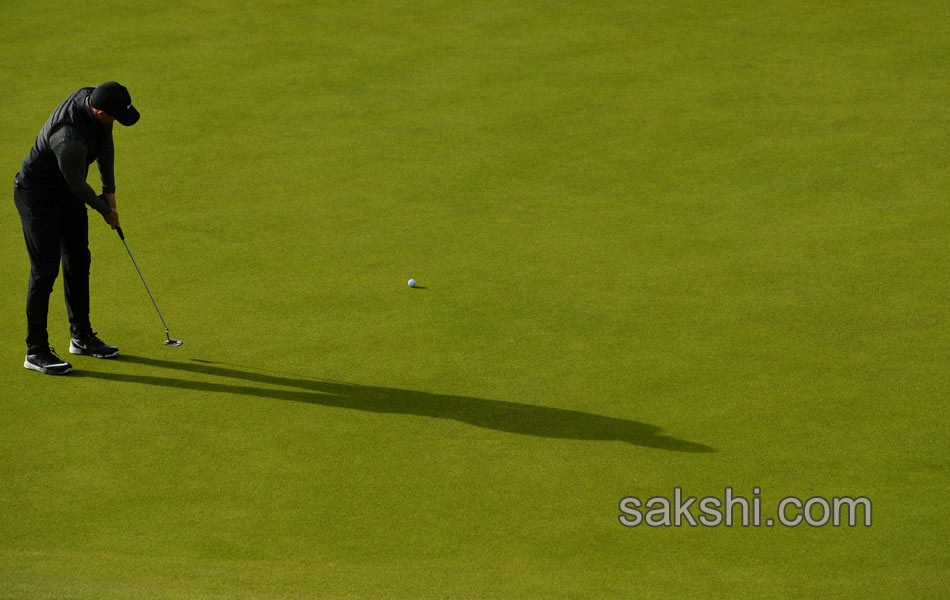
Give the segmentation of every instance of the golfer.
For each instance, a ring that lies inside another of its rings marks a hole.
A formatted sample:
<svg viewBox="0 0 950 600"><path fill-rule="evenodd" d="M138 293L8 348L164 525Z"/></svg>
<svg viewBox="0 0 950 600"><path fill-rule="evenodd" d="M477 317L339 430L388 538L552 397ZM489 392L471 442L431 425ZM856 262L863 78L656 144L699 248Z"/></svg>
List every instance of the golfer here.
<svg viewBox="0 0 950 600"><path fill-rule="evenodd" d="M71 334L70 353L111 359L119 354L118 348L104 343L91 328L89 280L91 256L88 246L88 222L86 204L96 210L113 229L119 226L115 195L113 121L129 127L139 120L140 115L133 106L128 89L115 82L107 82L94 88L84 87L71 94L53 113L43 127L15 179L14 199L20 218L31 265L27 297L27 352L24 364L26 368L46 374L63 374L71 372L73 366L59 358L49 344L47 322L50 295L61 264L63 269L64 290ZM86 182L89 165L97 162L103 194L99 196Z"/></svg>

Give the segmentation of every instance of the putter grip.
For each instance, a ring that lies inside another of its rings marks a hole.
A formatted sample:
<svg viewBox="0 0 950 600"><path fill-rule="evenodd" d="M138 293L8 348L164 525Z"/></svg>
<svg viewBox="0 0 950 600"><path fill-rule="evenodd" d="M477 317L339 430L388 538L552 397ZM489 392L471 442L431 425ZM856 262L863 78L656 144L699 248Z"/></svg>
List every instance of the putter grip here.
<svg viewBox="0 0 950 600"><path fill-rule="evenodd" d="M123 232L121 228L117 226L116 229L117 232L120 238L120 239L124 241L125 239Z"/></svg>

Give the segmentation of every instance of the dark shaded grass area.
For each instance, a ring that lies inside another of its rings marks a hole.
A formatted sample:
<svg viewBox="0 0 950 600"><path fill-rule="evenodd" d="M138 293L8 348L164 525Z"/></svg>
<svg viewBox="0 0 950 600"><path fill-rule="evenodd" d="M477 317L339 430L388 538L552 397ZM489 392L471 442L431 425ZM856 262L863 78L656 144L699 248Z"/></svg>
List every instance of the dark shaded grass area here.
<svg viewBox="0 0 950 600"><path fill-rule="evenodd" d="M714 447L661 434L661 428L655 425L578 411L507 401L440 394L383 387L307 379L296 377L261 373L237 368L221 366L217 363L196 359L190 363L124 355L119 360L140 365L260 384L297 388L293 391L265 387L157 376L120 374L101 371L78 371L75 376L136 384L267 398L379 413L402 414L453 420L484 428L511 433L549 438L601 441L619 441L639 446L679 452L714 452Z"/></svg>

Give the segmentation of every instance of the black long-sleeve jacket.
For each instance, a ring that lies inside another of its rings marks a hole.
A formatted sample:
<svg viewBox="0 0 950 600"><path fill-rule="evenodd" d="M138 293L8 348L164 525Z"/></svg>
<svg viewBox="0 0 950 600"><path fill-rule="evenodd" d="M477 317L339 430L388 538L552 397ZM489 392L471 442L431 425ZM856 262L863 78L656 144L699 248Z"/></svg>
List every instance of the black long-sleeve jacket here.
<svg viewBox="0 0 950 600"><path fill-rule="evenodd" d="M112 210L105 200L96 194L86 181L89 166L95 161L98 167L104 193L115 193L114 162L114 146L112 134L112 124L100 123L92 112L89 99L95 87L84 87L71 94L53 113L42 128L29 155L23 162L21 173L27 185L59 189L66 188L75 196L105 216Z"/></svg>

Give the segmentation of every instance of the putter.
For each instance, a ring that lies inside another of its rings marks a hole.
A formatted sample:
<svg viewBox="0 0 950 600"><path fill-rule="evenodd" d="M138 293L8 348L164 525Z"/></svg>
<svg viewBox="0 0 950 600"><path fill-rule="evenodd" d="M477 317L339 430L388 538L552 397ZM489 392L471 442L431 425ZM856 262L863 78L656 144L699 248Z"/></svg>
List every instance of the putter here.
<svg viewBox="0 0 950 600"><path fill-rule="evenodd" d="M166 340L164 343L167 346L177 347L183 344L182 340L170 338L168 325L158 307L157 303L148 286L143 274L136 261L126 241L121 227L116 227L117 233L125 246L130 257L136 268L154 306L165 328Z"/></svg>

